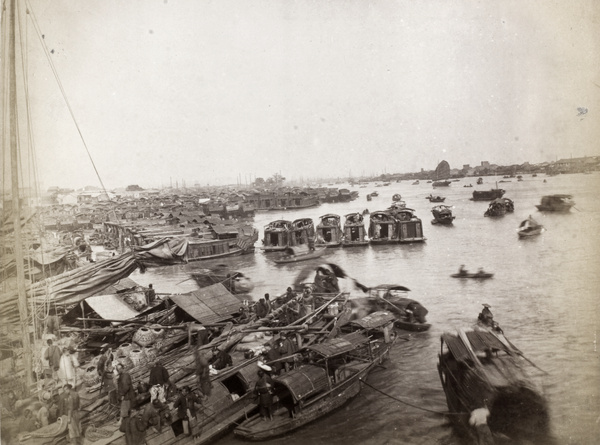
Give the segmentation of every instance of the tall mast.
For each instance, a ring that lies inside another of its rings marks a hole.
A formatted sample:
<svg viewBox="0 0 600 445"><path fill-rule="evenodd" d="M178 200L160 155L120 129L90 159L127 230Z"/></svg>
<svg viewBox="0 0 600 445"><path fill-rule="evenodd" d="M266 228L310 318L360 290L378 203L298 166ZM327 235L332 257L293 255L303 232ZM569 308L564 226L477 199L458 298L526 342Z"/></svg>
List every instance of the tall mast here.
<svg viewBox="0 0 600 445"><path fill-rule="evenodd" d="M15 0L7 0L10 4L9 14L7 15L9 36L9 53L8 57L9 77L9 120L11 169L12 207L14 231L14 247L17 275L18 305L22 333L23 355L23 364L26 385L25 390L27 397L32 383L31 351L26 289L25 284L24 259L21 237L21 216L18 168L17 115L16 68L16 51L15 47L16 25L16 15Z"/></svg>

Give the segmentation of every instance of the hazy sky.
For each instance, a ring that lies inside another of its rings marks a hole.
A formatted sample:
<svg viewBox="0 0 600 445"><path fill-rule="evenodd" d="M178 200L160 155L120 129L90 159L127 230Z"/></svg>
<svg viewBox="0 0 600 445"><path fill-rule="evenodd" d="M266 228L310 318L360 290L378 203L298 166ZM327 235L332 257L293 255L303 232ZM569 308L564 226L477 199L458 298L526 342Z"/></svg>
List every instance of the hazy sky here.
<svg viewBox="0 0 600 445"><path fill-rule="evenodd" d="M243 181L280 172L289 179L404 172L432 169L444 158L454 168L464 164L479 165L482 160L500 164L547 161L562 157L599 155L600 125L600 1L529 1L297 0L266 1L142 0L32 0L31 5L63 87L103 181L108 188L137 184L146 187L182 183L236 183L239 173ZM94 172L31 23L28 34L32 118L40 175L44 187L99 185ZM587 114L578 117L578 107L588 108Z"/></svg>

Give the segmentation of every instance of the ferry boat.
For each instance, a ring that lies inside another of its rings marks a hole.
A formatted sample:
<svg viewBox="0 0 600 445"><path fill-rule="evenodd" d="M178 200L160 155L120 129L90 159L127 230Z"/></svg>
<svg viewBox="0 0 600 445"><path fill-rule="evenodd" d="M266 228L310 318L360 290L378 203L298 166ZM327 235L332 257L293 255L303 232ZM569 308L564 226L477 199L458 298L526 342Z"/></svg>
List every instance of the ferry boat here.
<svg viewBox="0 0 600 445"><path fill-rule="evenodd" d="M358 212L345 215L345 218L343 230L343 238L342 243L343 247L361 246L365 246L369 244L369 242L366 238L366 232L363 215Z"/></svg>
<svg viewBox="0 0 600 445"><path fill-rule="evenodd" d="M343 234L340 223L341 217L335 214L327 214L320 217L320 222L317 226L316 231L316 246L335 247L341 246Z"/></svg>
<svg viewBox="0 0 600 445"><path fill-rule="evenodd" d="M290 231L292 222L288 220L276 220L265 226L264 231L263 245L262 249L266 252L283 251L290 245Z"/></svg>

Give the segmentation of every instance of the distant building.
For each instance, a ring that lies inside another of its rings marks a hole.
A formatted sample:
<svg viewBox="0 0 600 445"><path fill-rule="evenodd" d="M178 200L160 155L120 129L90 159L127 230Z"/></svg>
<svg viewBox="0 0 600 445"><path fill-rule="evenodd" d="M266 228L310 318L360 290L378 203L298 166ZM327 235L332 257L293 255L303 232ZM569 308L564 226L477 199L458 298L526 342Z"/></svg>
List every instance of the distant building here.
<svg viewBox="0 0 600 445"><path fill-rule="evenodd" d="M490 166L490 165L489 161L481 161L481 167L485 168L489 168Z"/></svg>

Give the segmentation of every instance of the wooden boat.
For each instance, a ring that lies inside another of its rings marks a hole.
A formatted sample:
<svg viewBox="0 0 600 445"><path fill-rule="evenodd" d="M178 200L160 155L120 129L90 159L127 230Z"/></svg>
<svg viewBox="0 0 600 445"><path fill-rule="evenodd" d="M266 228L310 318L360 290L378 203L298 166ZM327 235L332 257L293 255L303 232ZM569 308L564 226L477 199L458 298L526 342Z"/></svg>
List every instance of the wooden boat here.
<svg viewBox="0 0 600 445"><path fill-rule="evenodd" d="M438 195L436 196L434 196L431 194L425 198L432 202L444 202L446 198Z"/></svg>
<svg viewBox="0 0 600 445"><path fill-rule="evenodd" d="M441 224L448 225L452 224L455 217L452 213L452 209L448 206L444 205L439 205L432 208L432 212L434 219L430 222L433 224Z"/></svg>
<svg viewBox="0 0 600 445"><path fill-rule="evenodd" d="M192 272L190 275L196 282L200 288L202 288L219 283L223 284L227 290L233 294L244 294L250 292L254 287L254 286L250 278L246 276L240 271L230 270L227 265L217 265L215 268Z"/></svg>
<svg viewBox="0 0 600 445"><path fill-rule="evenodd" d="M496 217L505 215L509 210L511 201L504 198L498 198L489 203L488 208L484 213L484 216L489 217ZM515 206L512 206L513 211Z"/></svg>
<svg viewBox="0 0 600 445"><path fill-rule="evenodd" d="M483 184L483 180L480 176L477 180L477 184L479 185Z"/></svg>
<svg viewBox="0 0 600 445"><path fill-rule="evenodd" d="M341 246L342 242L343 234L340 223L340 216L335 214L327 214L320 217L320 222L317 226L316 231L316 239L315 246L336 247Z"/></svg>
<svg viewBox="0 0 600 445"><path fill-rule="evenodd" d="M543 226L538 223L530 215L528 218L522 221L517 231L519 237L527 237L536 236L540 234L545 230Z"/></svg>
<svg viewBox="0 0 600 445"><path fill-rule="evenodd" d="M285 250L290 244L290 231L292 222L287 220L276 220L265 226L264 231L263 245L262 249L266 252L281 251Z"/></svg>
<svg viewBox="0 0 600 445"><path fill-rule="evenodd" d="M369 240L365 239L366 233L363 215L357 212L345 215L345 218L343 230L343 238L342 243L343 247L361 246L365 246L369 244Z"/></svg>
<svg viewBox="0 0 600 445"><path fill-rule="evenodd" d="M434 181L432 184L433 187L446 187L450 185L451 183L452 182L447 180L445 181Z"/></svg>
<svg viewBox="0 0 600 445"><path fill-rule="evenodd" d="M403 201L402 200L402 196L399 194L394 194L392 197L392 201L395 202Z"/></svg>
<svg viewBox="0 0 600 445"><path fill-rule="evenodd" d="M311 250L294 247L289 247L286 251L287 254L273 260L276 264L293 263L319 258L324 255L326 251L326 247L315 248L315 250Z"/></svg>
<svg viewBox="0 0 600 445"><path fill-rule="evenodd" d="M385 310L390 311L395 317L395 327L405 330L415 332L422 332L427 330L432 326L425 321L428 311L424 306L417 301L407 297L407 293L411 290L401 285L380 284L369 289L368 305L374 310L380 311ZM359 301L363 300L359 298Z"/></svg>
<svg viewBox="0 0 600 445"><path fill-rule="evenodd" d="M370 223L368 231L371 244L384 244L395 243L399 241L398 228L398 221L393 215L386 211L375 211L370 214Z"/></svg>
<svg viewBox="0 0 600 445"><path fill-rule="evenodd" d="M558 212L564 213L569 212L571 208L575 206L575 202L572 200L573 196L568 194L557 194L551 195L543 196L539 205L536 205L539 211Z"/></svg>
<svg viewBox="0 0 600 445"><path fill-rule="evenodd" d="M487 191L473 191L473 195L471 200L476 201L491 201L495 199L500 198L505 194L505 190L496 188L497 189L491 189Z"/></svg>
<svg viewBox="0 0 600 445"><path fill-rule="evenodd" d="M481 279L488 279L493 277L495 275L492 273L488 273L481 270L475 273L469 273L465 270L463 270L451 275L451 277L456 278L460 278Z"/></svg>
<svg viewBox="0 0 600 445"><path fill-rule="evenodd" d="M413 182L412 185L419 185L420 181L419 183L419 180L417 180Z"/></svg>
<svg viewBox="0 0 600 445"><path fill-rule="evenodd" d="M450 417L456 428L474 438L476 442L489 444L496 443L495 438L502 438L502 443L534 443L545 444L554 443L550 430L549 412L541 385L542 372L499 332L486 329L467 330L463 329L454 334L446 333L441 336L441 347L437 368L445 394L449 411L455 414Z"/></svg>
<svg viewBox="0 0 600 445"><path fill-rule="evenodd" d="M292 247L304 246L308 246L310 242L314 243L315 233L315 229L313 221L311 218L300 218L293 221L289 230L290 236L290 241L289 246Z"/></svg>
<svg viewBox="0 0 600 445"><path fill-rule="evenodd" d="M463 185L464 188L472 188L473 187L472 184L467 184L469 185Z"/></svg>
<svg viewBox="0 0 600 445"><path fill-rule="evenodd" d="M398 242L401 243L424 242L426 239L423 233L422 221L416 216L414 209L407 208L404 203L393 203L395 204L386 210L396 219L397 223Z"/></svg>
<svg viewBox="0 0 600 445"><path fill-rule="evenodd" d="M389 357L389 351L394 341L391 329L394 317L388 313L375 313L353 323L356 331L306 347L297 354L301 365L278 376L272 376L274 397L273 420L263 420L260 415L255 415L242 422L234 431L235 436L251 440L266 440L289 433L334 411L358 395L361 389L361 383L375 367ZM374 331L383 331L383 335L375 336Z"/></svg>

